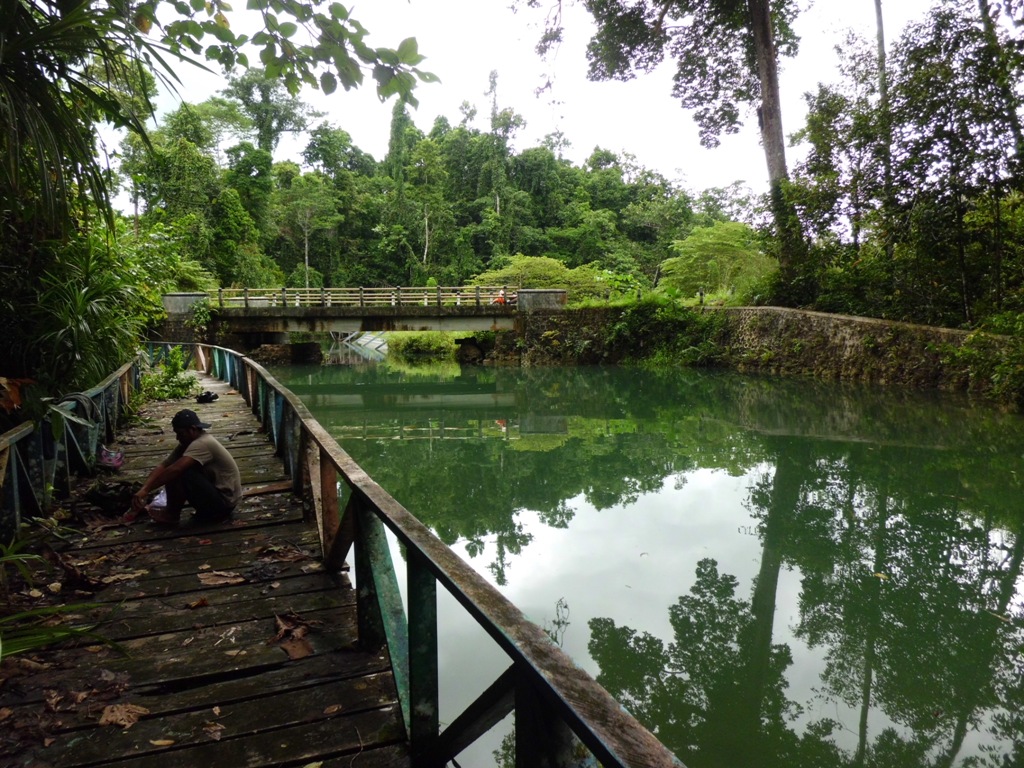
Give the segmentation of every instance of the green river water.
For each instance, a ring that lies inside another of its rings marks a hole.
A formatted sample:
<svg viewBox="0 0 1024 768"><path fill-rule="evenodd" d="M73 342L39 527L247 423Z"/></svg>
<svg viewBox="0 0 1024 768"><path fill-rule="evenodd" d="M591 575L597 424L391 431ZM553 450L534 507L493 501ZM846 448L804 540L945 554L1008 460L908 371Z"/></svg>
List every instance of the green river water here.
<svg viewBox="0 0 1024 768"><path fill-rule="evenodd" d="M535 621L555 634L569 653L689 766L1024 766L1024 420L949 397L691 371L656 373L617 368L401 370L384 365L274 367L273 374L302 398L314 415L367 472ZM452 719L506 668L508 660L441 589L439 595L442 721ZM495 765L492 753L509 722L458 758L462 767Z"/></svg>

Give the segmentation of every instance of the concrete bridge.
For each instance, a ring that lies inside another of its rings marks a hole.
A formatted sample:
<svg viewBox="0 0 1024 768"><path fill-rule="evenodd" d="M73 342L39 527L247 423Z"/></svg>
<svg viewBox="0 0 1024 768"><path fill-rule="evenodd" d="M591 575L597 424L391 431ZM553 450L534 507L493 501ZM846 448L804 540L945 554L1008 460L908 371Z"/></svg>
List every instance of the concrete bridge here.
<svg viewBox="0 0 1024 768"><path fill-rule="evenodd" d="M164 295L164 306L170 316L187 316L197 302L207 301L213 315L213 325L244 336L258 336L263 342L284 341L284 335L295 332L328 333L338 336L375 331L492 331L513 329L519 314L564 309L567 291L559 289L516 290L501 286L464 286L458 287L307 289L222 289L216 292L170 294Z"/></svg>

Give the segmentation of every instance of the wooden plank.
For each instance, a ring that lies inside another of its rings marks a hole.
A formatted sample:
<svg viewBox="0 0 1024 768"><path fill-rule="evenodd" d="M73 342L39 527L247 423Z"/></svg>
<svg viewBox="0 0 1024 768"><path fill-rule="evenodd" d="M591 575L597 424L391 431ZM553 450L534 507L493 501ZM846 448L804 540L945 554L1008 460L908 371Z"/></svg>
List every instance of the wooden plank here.
<svg viewBox="0 0 1024 768"><path fill-rule="evenodd" d="M174 765L266 765L265 756L282 753L282 742L291 742L294 748L322 749L323 745L302 745L299 734L324 733L335 728L343 733L335 737L330 751L388 744L401 739L401 735L381 717L393 703L393 684L388 674L376 674L360 678L358 685L341 685L337 681L298 690L275 691L252 698L155 716L150 711L129 728L93 728L61 734L55 743L39 752L39 756L63 767L130 764L145 758L147 766ZM112 755L132 755L131 759L122 763L110 760ZM352 740L358 726L366 726L366 733ZM143 708L148 701L139 699Z"/></svg>

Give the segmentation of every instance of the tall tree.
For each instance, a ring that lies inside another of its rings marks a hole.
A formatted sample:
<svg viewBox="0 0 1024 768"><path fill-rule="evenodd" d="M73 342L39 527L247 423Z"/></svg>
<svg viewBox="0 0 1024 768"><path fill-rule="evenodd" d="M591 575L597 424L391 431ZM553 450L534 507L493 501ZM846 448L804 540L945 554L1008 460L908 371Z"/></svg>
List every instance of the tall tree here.
<svg viewBox="0 0 1024 768"><path fill-rule="evenodd" d="M282 193L281 228L301 243L305 275L304 288L310 288L309 276L311 248L314 236L318 233L332 231L344 218L338 211L337 196L332 186L320 174L310 173L293 179L289 188Z"/></svg>
<svg viewBox="0 0 1024 768"><path fill-rule="evenodd" d="M901 204L912 210L905 237L916 249L913 260L903 260L902 291L927 312L923 321L943 323L971 322L974 305L986 284L990 266L988 260L969 261L970 246L965 221L978 191L1011 177L1016 148L1013 133L1002 98L998 74L986 65L989 40L973 3L959 0L937 7L925 22L909 26L894 50L892 105L894 123L901 129L903 149L897 179Z"/></svg>
<svg viewBox="0 0 1024 768"><path fill-rule="evenodd" d="M669 56L676 58L673 92L684 108L694 110L703 145L714 148L722 133L735 133L741 124L740 107L745 104L755 107L767 166L773 217L780 244L779 260L787 299L800 303L810 298L811 286L805 284L803 259L806 250L793 204L786 197L787 168L778 75L778 56L796 54L797 40L791 25L798 5L792 0L581 0L594 19L597 29L587 48L590 78L632 80L638 71L649 72ZM549 15L551 23L539 47L542 53L561 40L561 13ZM525 0L528 6L539 6L543 0Z"/></svg>
<svg viewBox="0 0 1024 768"><path fill-rule="evenodd" d="M266 234L268 229L269 206L273 188L272 167L272 158L269 152L253 147L248 141L228 149L228 169L224 176L224 180L227 185L237 190L242 204L261 233Z"/></svg>
<svg viewBox="0 0 1024 768"><path fill-rule="evenodd" d="M241 111L251 120L255 134L255 142L258 149L272 154L284 133L303 131L308 125L309 119L320 115L295 95L289 93L281 80L262 69L249 69L242 76L229 79L228 86L221 91L225 97L238 103Z"/></svg>

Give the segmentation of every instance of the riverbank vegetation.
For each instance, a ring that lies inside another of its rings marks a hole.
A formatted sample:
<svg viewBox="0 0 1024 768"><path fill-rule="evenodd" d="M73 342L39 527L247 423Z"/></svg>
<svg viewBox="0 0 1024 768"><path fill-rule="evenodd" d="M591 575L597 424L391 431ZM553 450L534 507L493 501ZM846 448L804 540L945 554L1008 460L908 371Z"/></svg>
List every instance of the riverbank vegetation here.
<svg viewBox="0 0 1024 768"><path fill-rule="evenodd" d="M281 12L313 13L334 42L330 50L290 44L290 21L254 36L262 66L233 71L217 98L156 116L156 128L146 128L157 78L173 81L173 66L154 45L186 58L217 37L205 53L220 64L248 64L225 6L209 17L189 11L176 23L158 26L154 3L129 19L119 5L23 0L0 35L16 56L0 58L0 144L6 161L0 179L0 270L0 375L7 393L31 380L35 397L75 390L122 362L160 315L162 292L230 287L508 284L510 288L567 288L575 305L629 302L655 293L669 303L637 305L618 332L632 346L681 363L715 359L713 328L697 328L695 343L662 340L666 328L713 322L674 315L670 304L775 304L957 328L1019 333L1024 305L1024 215L1019 40L1018 7L944 0L889 44L851 38L837 54L840 75L807 96L809 114L793 136L801 158L790 165L774 131L776 113L760 108L778 84L752 66L772 49L761 34L767 28L781 57L797 50L790 25L796 4L749 3L746 9L719 15L717 0L672 6L693 21L660 36L642 20L629 36L627 4L606 3L589 53L593 76L627 79L656 59L677 55L682 88L694 74L691 32L731 40L707 59L717 79L738 85L728 92L695 81L682 106L693 109L708 147L756 106L773 180L764 196L738 185L693 191L623 154L597 147L580 166L564 157L574 137L552 132L537 146L521 146L522 117L502 99L498 72L487 78L485 101L418 127L410 111L416 80L431 80L413 40L391 50L366 48L355 24L318 5L284 4ZM304 100L299 85L324 89L356 86L372 70L382 97L395 96L388 153L378 160L355 145L343 126L321 121ZM126 129L113 169L97 159L98 130L107 123ZM992 365L1000 386L1017 387L1023 356ZM279 141L286 131L305 137L301 158L279 157ZM117 191L131 203L127 214L110 204ZM754 52L751 60L731 57L740 48Z"/></svg>
<svg viewBox="0 0 1024 768"><path fill-rule="evenodd" d="M407 362L415 362L419 360L442 361L450 361L454 362L457 348L454 338L451 334L442 332L405 332L403 333L390 333L386 335L389 356L393 355Z"/></svg>

